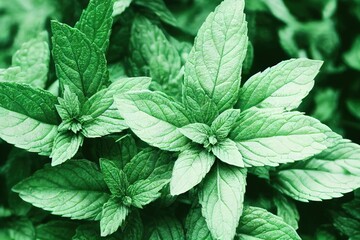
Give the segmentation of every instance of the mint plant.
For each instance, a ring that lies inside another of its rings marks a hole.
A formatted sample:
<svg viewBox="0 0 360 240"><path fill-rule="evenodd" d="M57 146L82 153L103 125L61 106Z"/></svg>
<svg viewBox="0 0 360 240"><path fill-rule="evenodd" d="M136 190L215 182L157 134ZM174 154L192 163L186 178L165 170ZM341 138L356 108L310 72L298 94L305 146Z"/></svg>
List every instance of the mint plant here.
<svg viewBox="0 0 360 240"><path fill-rule="evenodd" d="M351 114L357 117L357 96L341 96L340 91L323 85L318 87L314 79L320 74L322 85L326 82L322 69L323 61L307 59L293 38L284 39L286 31L305 30L309 36L312 24L303 23L289 10L292 5L285 2L230 0L207 2L122 0L90 0L87 6L65 0L62 12L52 15L47 10L48 25L18 45L11 60L0 71L0 150L0 239L30 240L35 239L132 239L221 240L246 239L354 239L358 237L360 170L360 145L347 139L348 133L335 121L350 117L338 112L340 107L346 104ZM283 61L258 73L263 68L257 52L258 42L255 37L261 27L255 20L257 14L264 13L288 25L274 27L275 35L280 34L279 44L291 56L304 56ZM329 76L336 62L318 48L318 37L305 39L313 57L326 61L325 76ZM320 24L331 24L337 8L333 0L322 4ZM356 39L343 58L346 65L356 70ZM315 205L312 201L326 201ZM285 48L292 44L295 49Z"/></svg>

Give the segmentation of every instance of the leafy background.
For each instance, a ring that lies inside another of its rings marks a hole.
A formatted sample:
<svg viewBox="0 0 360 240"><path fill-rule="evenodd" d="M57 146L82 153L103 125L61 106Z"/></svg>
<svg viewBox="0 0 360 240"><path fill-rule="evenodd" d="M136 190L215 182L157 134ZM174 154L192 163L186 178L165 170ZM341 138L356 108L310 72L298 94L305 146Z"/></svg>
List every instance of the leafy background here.
<svg viewBox="0 0 360 240"><path fill-rule="evenodd" d="M289 58L305 57L321 60L325 62L316 78L315 86L308 96L298 109L316 118L344 137L360 144L360 73L360 33L357 27L360 23L360 0L314 0L294 1L266 0L258 1L248 0L245 5L245 10L251 46L243 67L243 81L254 74ZM106 56L109 68L110 80L126 75L131 76L145 75L158 76L159 83L152 83L151 87L176 96L180 91L173 86L177 86L177 71L186 60L196 33L208 15L222 1L188 0L174 0L164 1L169 10L157 6L158 1L135 1L121 1L115 13L109 47ZM7 79L15 75L20 79L43 79L32 83L57 94L55 67L53 58L46 59L47 53L41 52L49 47L39 45L34 49L35 59L43 59L46 64L30 63L32 67L24 66L19 53L19 61L13 56L23 44L33 45L28 41L45 40L52 50L50 19L55 19L74 27L88 1L53 0L49 1L33 0L25 1L0 1L0 23L2 30L0 37L0 69L0 78ZM14 147L0 140L1 185L0 190L0 239L50 239L48 233L54 239L87 239L91 236L100 235L98 225L91 222L65 220L50 214L23 201L11 189L16 183L30 176L38 169L42 169L49 159ZM291 217L285 221L294 227L298 227L298 232L303 239L360 239L360 230L359 191L350 193L341 198L317 202L304 203L287 199L280 195L269 186L267 181L249 174L247 188L247 201L253 206L261 207L283 217ZM128 216L131 220L128 232L135 240L139 230L146 240L157 227L159 236L170 236L174 239L181 239L183 228L192 223L205 224L195 220L199 214L199 209L192 209L191 217L185 217L190 208L189 202L194 198L191 191L185 196L181 195L176 201L168 194L168 190L164 189L161 198L140 211L134 211ZM135 141L140 150L145 144L134 136L127 136L131 132L126 130L123 134L99 139L86 139L76 157L96 161L100 157L117 160L125 165L138 150L133 148ZM155 49L151 49L143 59L135 64L133 60L140 55L135 51L141 49L142 39L133 40L135 36L132 31L142 31L149 38L169 44L169 52L158 61L149 62L149 56L154 55ZM160 69L166 72L149 72L147 65L172 62ZM154 25L158 26L160 33L152 34L145 30ZM258 209L247 209L263 216ZM135 18L135 14L141 14L143 19ZM169 82L164 76L171 78L175 82ZM120 231L127 232L127 225ZM103 182L98 187L106 187ZM140 215L145 226L140 222ZM13 71L6 70L11 66ZM116 139L122 139L119 144Z"/></svg>

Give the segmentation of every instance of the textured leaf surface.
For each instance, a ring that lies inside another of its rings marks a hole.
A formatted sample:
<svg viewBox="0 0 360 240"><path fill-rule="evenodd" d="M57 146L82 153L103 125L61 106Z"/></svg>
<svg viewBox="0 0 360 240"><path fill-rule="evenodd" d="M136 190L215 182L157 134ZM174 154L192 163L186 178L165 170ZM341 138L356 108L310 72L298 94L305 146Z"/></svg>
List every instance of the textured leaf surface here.
<svg viewBox="0 0 360 240"><path fill-rule="evenodd" d="M64 89L64 85L68 85L72 91L78 95L80 101L83 102L97 92L102 89L108 80L108 74L105 56L95 45L91 43L83 33L77 29L73 28L61 23L54 21L53 20L51 25L53 34L53 55L55 63L57 75L60 81L60 87Z"/></svg>
<svg viewBox="0 0 360 240"><path fill-rule="evenodd" d="M284 221L286 223L292 227L296 230L298 229L298 222L300 218L300 216L294 201L292 201L283 195L278 194L280 195L275 196L274 201L275 206L276 204L277 212L277 216L281 217Z"/></svg>
<svg viewBox="0 0 360 240"><path fill-rule="evenodd" d="M133 185L129 186L127 192L129 196L132 200L132 205L138 208L141 208L146 205L155 200L161 195L160 190L170 181L170 177L167 179L158 179L154 181L152 181L148 179L140 180L136 181Z"/></svg>
<svg viewBox="0 0 360 240"><path fill-rule="evenodd" d="M215 239L230 240L234 238L239 219L242 214L246 182L246 169L243 169L227 165L221 163L217 163L206 177L199 195L199 201L202 206L202 214L205 218L209 229Z"/></svg>
<svg viewBox="0 0 360 240"><path fill-rule="evenodd" d="M191 140L196 143L203 144L204 144L211 134L211 129L208 125L200 123L191 123L179 129L181 133Z"/></svg>
<svg viewBox="0 0 360 240"><path fill-rule="evenodd" d="M170 185L170 191L172 195L178 195L182 193L186 192L201 182L201 181L210 170L215 161L215 157L210 153L206 150L201 150L192 149L181 152L178 158L175 162L172 174Z"/></svg>
<svg viewBox="0 0 360 240"><path fill-rule="evenodd" d="M118 167L115 162L110 160L104 159L100 159L100 165L102 173L103 173L104 179L111 193L116 196L120 197L125 196L125 193L128 186L128 182L125 173L120 169Z"/></svg>
<svg viewBox="0 0 360 240"><path fill-rule="evenodd" d="M161 20L171 25L176 27L177 25L176 19L175 18L166 6L163 0L153 0L149 1L145 0L135 0L134 3L140 6L147 8L157 15Z"/></svg>
<svg viewBox="0 0 360 240"><path fill-rule="evenodd" d="M291 164L278 171L275 178L275 187L282 192L299 201L319 201L325 199L329 199L343 196L343 194L360 187L360 169L359 165L360 151L360 146L347 140L343 140L336 145L328 149L308 160Z"/></svg>
<svg viewBox="0 0 360 240"><path fill-rule="evenodd" d="M150 224L150 230L148 234L150 236L149 237L145 239L153 240L172 239L181 240L185 240L185 236L184 231L180 222L174 217L166 216L161 216L161 215L154 218L153 218Z"/></svg>
<svg viewBox="0 0 360 240"><path fill-rule="evenodd" d="M246 207L240 219L239 226L236 233L240 234L240 240L242 235L250 236L255 238L253 239L274 240L299 240L301 239L293 228L288 225L279 217L269 212L264 209L255 207Z"/></svg>
<svg viewBox="0 0 360 240"><path fill-rule="evenodd" d="M219 143L212 147L212 151L215 156L223 162L234 166L240 167L244 167L244 163L242 157L242 156L237 147L236 143L229 139L225 139L225 140Z"/></svg>
<svg viewBox="0 0 360 240"><path fill-rule="evenodd" d="M14 220L8 220L9 229L8 230L8 234L9 232L10 239L33 240L35 237L35 230L32 222L28 219L24 217Z"/></svg>
<svg viewBox="0 0 360 240"><path fill-rule="evenodd" d="M126 9L127 8L129 7L132 2L132 0L115 0L113 7L113 11L112 15L113 17L116 16L121 15Z"/></svg>
<svg viewBox="0 0 360 240"><path fill-rule="evenodd" d="M280 163L290 162L305 159L319 153L332 143L328 138L327 134L332 132L328 127L322 124L316 119L306 116L298 112L278 112L261 110L256 108L250 109L242 113L237 126L231 133L230 138L235 141L239 150L243 157L246 166L276 166Z"/></svg>
<svg viewBox="0 0 360 240"><path fill-rule="evenodd" d="M218 139L223 139L227 137L240 115L240 110L238 109L230 109L223 112L213 121L211 125L211 129L214 131Z"/></svg>
<svg viewBox="0 0 360 240"><path fill-rule="evenodd" d="M247 51L247 26L243 12L244 2L236 0L225 0L218 6L214 12L209 15L199 31L185 66L184 87L184 92L183 99L186 106L198 121L207 123L213 120L217 111L221 112L233 106L237 100L240 87L241 71L241 67Z"/></svg>
<svg viewBox="0 0 360 240"><path fill-rule="evenodd" d="M88 7L83 12L80 19L76 24L75 27L85 34L87 38L99 48L102 52L106 51L109 44L109 39L113 20L112 17L114 0L90 0Z"/></svg>
<svg viewBox="0 0 360 240"><path fill-rule="evenodd" d="M78 224L68 221L53 220L48 222L44 224L41 224L36 227L36 240L50 240L48 239L57 240L68 240L72 238L75 234L75 232L77 225Z"/></svg>
<svg viewBox="0 0 360 240"><path fill-rule="evenodd" d="M115 97L116 106L124 118L126 123L135 134L144 141L151 145L164 150L175 151L181 150L189 141L184 135L180 133L179 128L191 123L185 114L184 108L166 95L159 92L141 91Z"/></svg>
<svg viewBox="0 0 360 240"><path fill-rule="evenodd" d="M45 210L50 211L54 214L75 219L84 219L95 220L100 218L101 210L102 205L110 198L107 192L107 187L100 172L97 168L95 164L86 160L72 160L58 166L45 168L36 172L33 176L22 181L13 188L14 191L19 193L21 198L25 201Z"/></svg>
<svg viewBox="0 0 360 240"><path fill-rule="evenodd" d="M82 135L78 134L77 135L72 133L73 132L62 132L58 133L54 140L54 144L52 150L52 152L50 156L52 159L51 165L53 166L58 165L72 158L77 152L80 146L82 146L82 145L84 138Z"/></svg>
<svg viewBox="0 0 360 240"><path fill-rule="evenodd" d="M201 208L197 207L195 209L195 207L190 210L190 211L186 219L185 227L187 231L186 232L186 239L191 240L213 240L213 239L209 230L206 223L205 219L202 215L201 210Z"/></svg>
<svg viewBox="0 0 360 240"><path fill-rule="evenodd" d="M129 209L125 206L121 205L119 202L112 198L109 201L103 205L100 223L101 235L103 237L111 234L115 232L123 223L125 219L129 213Z"/></svg>
<svg viewBox="0 0 360 240"><path fill-rule="evenodd" d="M287 110L291 110L297 108L300 104L303 98L306 97L314 85L314 79L318 72L322 64L322 61L306 59L300 59L293 59L282 62L273 67L267 69L263 72L257 73L248 80L241 89L239 102L241 111L243 111L252 107L255 106L259 108L283 108Z"/></svg>

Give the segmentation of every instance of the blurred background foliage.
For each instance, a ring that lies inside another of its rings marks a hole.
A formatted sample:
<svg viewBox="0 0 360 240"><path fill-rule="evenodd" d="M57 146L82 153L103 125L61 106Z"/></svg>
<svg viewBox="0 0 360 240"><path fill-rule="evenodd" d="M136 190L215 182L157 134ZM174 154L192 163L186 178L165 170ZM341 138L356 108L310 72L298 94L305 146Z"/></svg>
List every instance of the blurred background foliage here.
<svg viewBox="0 0 360 240"><path fill-rule="evenodd" d="M360 0L245 0L250 42L243 72L243 82L252 75L289 58L305 57L324 61L321 71L317 77L314 89L302 104L300 110L315 117L329 126L344 137L360 144ZM107 55L110 75L112 79L125 75L134 75L149 74L149 70L141 66L132 64L132 58L137 57L136 52L138 46L131 46L131 31L137 31L132 24L136 15L141 14L152 20L149 26L154 23L162 33L162 41L168 41L179 54L175 54L171 61L175 61L179 68L183 65L191 48L194 37L207 16L222 1L218 0L150 0L134 0L129 7L117 9L114 14L114 24ZM88 3L88 0L0 0L0 78L6 76L5 69L21 64L14 60L13 55L24 44L37 38L46 39L51 48L50 19L56 19L73 26ZM0 140L0 240L6 238L1 231L4 227L13 229L10 235L12 239L33 234L30 229L47 219L57 218L41 210L31 207L10 191L12 186L41 167L47 162L46 158L11 147ZM360 195L359 190L340 198L318 203L295 203L300 214L299 231L304 239L330 240L335 239L360 239ZM256 205L275 211L277 203L267 196L270 190L258 178L248 182L249 196ZM152 88L164 90L176 96L180 88L181 75L177 76L169 65L169 73L173 74L168 83L154 83ZM55 93L57 92L54 65L50 56L49 69L45 87ZM112 147L116 147L115 141L111 141ZM40 161L29 161L36 158ZM86 156L90 159L95 156Z"/></svg>

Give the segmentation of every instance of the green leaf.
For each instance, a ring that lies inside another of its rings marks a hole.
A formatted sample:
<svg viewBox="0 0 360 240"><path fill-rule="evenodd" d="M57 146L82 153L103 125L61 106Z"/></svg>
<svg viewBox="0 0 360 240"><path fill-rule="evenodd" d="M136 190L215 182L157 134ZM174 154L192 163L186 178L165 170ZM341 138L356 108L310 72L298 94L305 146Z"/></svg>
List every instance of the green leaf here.
<svg viewBox="0 0 360 240"><path fill-rule="evenodd" d="M129 213L129 209L113 198L110 198L107 203L105 203L102 209L101 219L100 222L101 236L103 237L111 234L115 232L123 223L125 219Z"/></svg>
<svg viewBox="0 0 360 240"><path fill-rule="evenodd" d="M215 161L215 157L210 153L206 150L189 149L181 152L178 158L175 162L172 174L170 185L170 193L173 195L178 195L188 191L201 182L201 181L210 170Z"/></svg>
<svg viewBox="0 0 360 240"><path fill-rule="evenodd" d="M147 180L155 182L157 181L164 182L164 181L168 182L171 177L171 172L173 165L174 159L169 153L158 150L151 148L147 148L140 152L125 166L124 171L128 179L130 185L134 184L136 181L149 179Z"/></svg>
<svg viewBox="0 0 360 240"><path fill-rule="evenodd" d="M239 225L236 232L240 235L240 240L242 235L253 237L255 239L264 239L262 240L279 239L299 240L301 239L293 228L285 223L281 218L269 212L264 209L256 207L246 207L240 220ZM242 238L245 239L251 239L249 238Z"/></svg>
<svg viewBox="0 0 360 240"><path fill-rule="evenodd" d="M38 171L31 177L24 180L16 185L12 190L18 193L23 200L30 203L35 206L51 212L56 215L60 215L65 217L69 217L73 219L83 219L96 220L100 218L101 210L102 205L108 201L109 197L106 184L103 179L101 173L98 169L95 164L86 160L73 160L58 166L45 168Z"/></svg>
<svg viewBox="0 0 360 240"><path fill-rule="evenodd" d="M191 240L213 240L213 239L209 230L206 223L205 219L202 215L201 212L201 208L197 207L193 207L195 208L190 209L190 211L186 218L185 227L187 231L186 232L186 239Z"/></svg>
<svg viewBox="0 0 360 240"><path fill-rule="evenodd" d="M181 240L185 240L185 236L184 231L181 224L175 217L158 215L156 218L152 218L152 220L150 223L150 230L148 234L148 237L143 239L156 240L170 239Z"/></svg>
<svg viewBox="0 0 360 240"><path fill-rule="evenodd" d="M202 206L202 214L205 218L209 229L212 235L216 239L220 239L229 240L234 238L239 219L242 214L246 182L246 169L239 168L231 166L218 162L216 165L205 178L202 188L199 194L199 201Z"/></svg>
<svg viewBox="0 0 360 240"><path fill-rule="evenodd" d="M267 69L263 72L258 73L252 76L244 85L241 90L239 102L241 111L243 111L252 107L255 106L259 108L282 108L288 110L296 109L300 104L303 98L306 97L314 85L314 78L318 73L323 61L304 59L299 59L292 59L281 62L275 66Z"/></svg>
<svg viewBox="0 0 360 240"><path fill-rule="evenodd" d="M348 99L346 102L346 104L351 114L357 118L358 119L360 119L360 101L355 99Z"/></svg>
<svg viewBox="0 0 360 240"><path fill-rule="evenodd" d="M235 141L239 150L243 157L246 166L276 166L282 163L290 162L305 159L319 153L333 143L332 142L327 135L333 132L328 127L322 124L316 119L306 116L298 112L283 112L257 109L253 108L242 113L237 126L230 134L230 138Z"/></svg>
<svg viewBox="0 0 360 240"><path fill-rule="evenodd" d="M181 65L181 60L177 50L168 40L160 28L159 28L146 18L141 16L135 18L132 26L130 42L130 49L131 55L130 59L131 71L134 76L151 76L158 84L167 84L176 78L180 71ZM145 5L151 5L152 1L147 1Z"/></svg>
<svg viewBox="0 0 360 240"><path fill-rule="evenodd" d="M68 85L71 91L75 93L79 98L80 102L83 102L102 89L108 80L108 73L106 65L106 60L104 55L95 45L91 43L83 33L76 29L56 21L52 21L51 24L53 35L53 55L55 63L57 75L60 81L61 88L64 89L64 85Z"/></svg>
<svg viewBox="0 0 360 240"><path fill-rule="evenodd" d="M128 194L131 199L131 205L132 205L138 208L142 208L146 205L160 197L161 193L160 192L163 187L170 181L170 176L166 179L153 179L156 181L152 181L149 179L139 180L134 183L135 184L130 185L127 191Z"/></svg>
<svg viewBox="0 0 360 240"><path fill-rule="evenodd" d="M113 11L113 6L114 0L90 0L88 7L83 12L81 16L79 21L76 23L75 28L79 29L83 33L84 33L91 43L94 43L102 52L106 52L109 44L109 39L112 25L113 21L112 17Z"/></svg>
<svg viewBox="0 0 360 240"><path fill-rule="evenodd" d="M355 199L347 203L343 204L343 208L347 213L348 214L357 219L360 220L360 200L359 198L355 196Z"/></svg>
<svg viewBox="0 0 360 240"><path fill-rule="evenodd" d="M58 112L60 116L63 121L69 120L72 121L73 119L78 117L80 113L80 103L76 94L71 92L71 91L68 86L65 86L64 89L63 97L59 97L58 99L59 105L56 105L57 112Z"/></svg>
<svg viewBox="0 0 360 240"><path fill-rule="evenodd" d="M212 151L215 156L223 162L234 166L240 167L244 167L244 163L242 157L242 156L237 147L236 143L229 139L225 139L225 140L218 143L212 147Z"/></svg>
<svg viewBox="0 0 360 240"><path fill-rule="evenodd" d="M115 162L110 160L104 159L100 159L100 164L101 170L104 176L104 179L111 193L116 196L120 197L125 196L125 193L128 186L129 185L125 173L120 169L118 167Z"/></svg>
<svg viewBox="0 0 360 240"><path fill-rule="evenodd" d="M360 47L360 36L357 36L354 41L349 51L346 52L343 56L345 63L352 68L356 70L360 71L360 53L359 55Z"/></svg>
<svg viewBox="0 0 360 240"><path fill-rule="evenodd" d="M349 217L347 216L343 216L339 215L334 218L334 226L341 232L347 236L352 240L356 240L360 238L360 221Z"/></svg>
<svg viewBox="0 0 360 240"><path fill-rule="evenodd" d="M145 0L134 0L134 3L137 5L147 8L157 15L161 20L173 26L177 27L177 22L175 18L166 6L163 0L153 0L149 1Z"/></svg>
<svg viewBox="0 0 360 240"><path fill-rule="evenodd" d="M184 107L170 98L166 95L159 92L141 91L115 97L115 103L126 123L135 134L144 141L151 145L164 150L173 151L178 151L184 148L187 143L189 142L187 138L180 133L179 128L190 123L190 122L185 113Z"/></svg>
<svg viewBox="0 0 360 240"><path fill-rule="evenodd" d="M208 125L200 123L191 123L179 129L180 132L195 143L204 144L212 134L211 129Z"/></svg>
<svg viewBox="0 0 360 240"><path fill-rule="evenodd" d="M230 109L223 112L213 121L211 125L211 129L216 133L217 138L221 140L226 138L230 132L240 115L240 110L238 109Z"/></svg>
<svg viewBox="0 0 360 240"><path fill-rule="evenodd" d="M44 224L41 224L36 227L36 240L50 240L48 239L57 240L68 240L72 238L75 234L75 232L77 224L69 221L52 220Z"/></svg>
<svg viewBox="0 0 360 240"><path fill-rule="evenodd" d="M31 152L37 152L42 155L49 155L51 151L53 141L57 132L57 125L59 122L59 118L56 111L55 105L57 101L56 97L41 89L37 88L31 88L29 85L23 84L0 82L0 137L7 142L20 148L25 149Z"/></svg>
<svg viewBox="0 0 360 240"><path fill-rule="evenodd" d="M274 204L276 205L277 211L277 216L281 217L284 221L286 223L292 227L296 230L298 229L298 222L300 218L300 216L296 206L294 202L282 195L279 194L274 197Z"/></svg>
<svg viewBox="0 0 360 240"><path fill-rule="evenodd" d="M215 112L222 112L227 109L232 107L236 102L239 95L242 64L246 54L247 48L247 26L244 13L243 14L244 1L232 0L224 0L208 17L200 29L196 38L192 49L185 65L184 90L183 100L190 113L191 111L198 122L211 123L216 116Z"/></svg>
<svg viewBox="0 0 360 240"><path fill-rule="evenodd" d="M2 72L0 68L0 81L10 81L18 83L26 83L39 88L44 88L47 80L47 76L49 68L50 52L48 43L44 39L48 37L46 32L42 32L38 37L30 40L22 44L20 49L16 51L12 57L12 64L10 68L3 70Z"/></svg>
<svg viewBox="0 0 360 240"><path fill-rule="evenodd" d="M51 165L54 166L61 164L70 159L77 153L80 146L82 146L84 138L81 134L75 134L71 132L59 132L56 136L54 140L54 143L50 157L51 159L52 157Z"/></svg>
<svg viewBox="0 0 360 240"><path fill-rule="evenodd" d="M129 7L132 2L132 0L115 0L113 7L113 11L112 16L114 17L120 15Z"/></svg>
<svg viewBox="0 0 360 240"><path fill-rule="evenodd" d="M343 196L343 194L360 187L360 168L358 163L360 158L360 146L356 144L352 143L348 140L341 140L336 145L329 148L321 153L306 161L303 161L288 165L278 171L274 177L274 184L273 186L283 193L299 201L308 202L309 200L314 201L320 201L324 199L329 199Z"/></svg>
<svg viewBox="0 0 360 240"><path fill-rule="evenodd" d="M20 240L33 240L35 237L35 231L34 227L32 223L29 219L25 218L21 218L16 220L11 220L8 222L9 226L9 235L11 239Z"/></svg>
<svg viewBox="0 0 360 240"><path fill-rule="evenodd" d="M84 224L80 226L76 229L76 233L72 238L72 240L115 240L124 239L122 238L122 234L121 232L117 232L109 236L103 237L100 236L100 229L97 222L96 224L92 223L94 224Z"/></svg>

